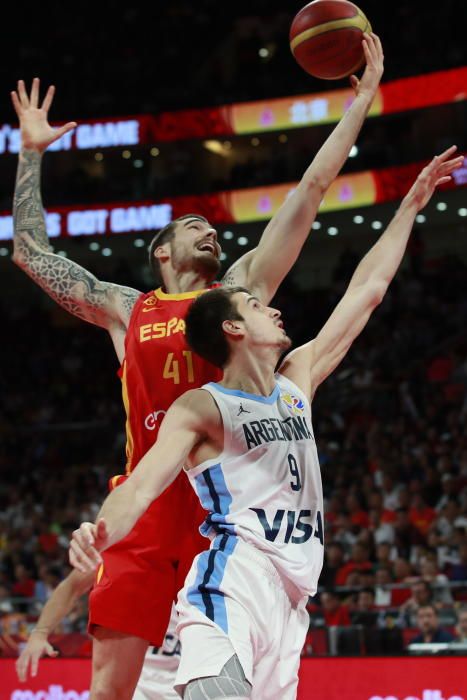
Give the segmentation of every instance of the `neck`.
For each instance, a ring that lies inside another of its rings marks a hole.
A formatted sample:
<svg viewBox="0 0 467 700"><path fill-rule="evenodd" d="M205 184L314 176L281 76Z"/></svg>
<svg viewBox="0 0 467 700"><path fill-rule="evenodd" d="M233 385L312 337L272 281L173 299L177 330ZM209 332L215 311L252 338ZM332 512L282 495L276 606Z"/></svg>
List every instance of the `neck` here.
<svg viewBox="0 0 467 700"><path fill-rule="evenodd" d="M221 384L227 388L241 391L261 396L269 396L272 392L276 384L274 373L278 358L278 352L276 348L264 348L260 350L257 347L249 349L246 353L243 349L241 354L233 352L231 359L225 369Z"/></svg>
<svg viewBox="0 0 467 700"><path fill-rule="evenodd" d="M169 294L176 294L194 291L207 288L212 282L212 278L209 274L198 272L192 270L182 271L177 271L171 268L163 270L162 278L165 291Z"/></svg>

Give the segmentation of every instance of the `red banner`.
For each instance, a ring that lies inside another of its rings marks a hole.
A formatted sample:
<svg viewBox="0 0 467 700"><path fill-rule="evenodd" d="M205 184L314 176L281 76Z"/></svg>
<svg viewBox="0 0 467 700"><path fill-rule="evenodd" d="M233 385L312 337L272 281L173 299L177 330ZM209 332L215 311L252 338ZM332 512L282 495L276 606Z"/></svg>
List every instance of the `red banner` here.
<svg viewBox="0 0 467 700"><path fill-rule="evenodd" d="M190 212L201 214L214 224L244 223L269 220L299 183L293 182L284 184L221 192L206 195L173 197L158 203L147 201L85 205L70 207L51 207L46 214L47 231L50 238L147 232L160 229L173 219ZM345 209L351 209L401 199L408 191L424 164L417 163L404 166L339 176L332 184L321 203L319 212L323 213ZM0 240L11 240L13 236L13 221L11 212L0 212ZM452 189L467 185L467 156L462 167L453 174L453 180L440 189Z"/></svg>
<svg viewBox="0 0 467 700"><path fill-rule="evenodd" d="M349 88L330 91L200 109L163 113L159 115L141 115L126 117L113 117L79 123L77 128L50 146L49 151L92 149L98 150L113 147L128 147L165 141L222 137L231 135L260 133L337 122L352 103L354 96L353 90ZM389 82L381 85L370 110L369 116L376 116L439 105L467 99L467 66ZM0 153L18 153L20 144L19 128L8 124L0 124Z"/></svg>
<svg viewBox="0 0 467 700"><path fill-rule="evenodd" d="M426 658L404 657L400 658L331 658L303 659L301 663L298 700L467 700L467 682L466 659L461 657L448 657ZM0 660L0 700L88 700L91 666L90 660L66 659L49 660L41 660L38 676L20 684L16 677L13 660Z"/></svg>

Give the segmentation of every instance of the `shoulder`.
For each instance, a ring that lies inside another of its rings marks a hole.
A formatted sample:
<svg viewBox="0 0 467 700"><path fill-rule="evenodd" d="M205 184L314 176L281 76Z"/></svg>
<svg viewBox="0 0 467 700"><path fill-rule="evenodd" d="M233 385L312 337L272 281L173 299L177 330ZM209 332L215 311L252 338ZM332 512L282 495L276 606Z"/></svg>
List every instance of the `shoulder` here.
<svg viewBox="0 0 467 700"><path fill-rule="evenodd" d="M218 407L213 397L210 392L200 388L187 391L175 400L170 410L173 414L175 412L180 416L184 416L185 420L189 420L191 424L202 425L208 422L211 424L218 422L220 416Z"/></svg>

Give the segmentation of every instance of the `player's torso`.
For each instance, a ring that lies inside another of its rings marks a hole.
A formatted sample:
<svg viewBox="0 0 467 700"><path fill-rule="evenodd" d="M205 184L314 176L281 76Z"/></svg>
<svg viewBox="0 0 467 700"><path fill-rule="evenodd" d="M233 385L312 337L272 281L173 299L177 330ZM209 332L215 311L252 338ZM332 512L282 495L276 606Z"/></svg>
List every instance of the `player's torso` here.
<svg viewBox="0 0 467 700"><path fill-rule="evenodd" d="M219 379L221 372L189 349L185 337L185 317L192 302L202 291L169 296L160 290L141 296L133 311L125 340L125 358L122 368L122 384L123 398L127 415L127 446L128 468L132 469L154 442L163 417L173 401L186 391L201 386L206 382Z"/></svg>
<svg viewBox="0 0 467 700"><path fill-rule="evenodd" d="M268 398L232 391L215 384L207 387L214 397L221 413L224 426L224 449L223 454L188 471L189 478L203 506L209 513L203 528L205 534L211 537L224 533L236 536L260 549L272 558L277 568L303 590L312 593L316 587L323 556L323 500L320 469L311 421L311 408L306 398L292 382L279 375L275 391Z"/></svg>

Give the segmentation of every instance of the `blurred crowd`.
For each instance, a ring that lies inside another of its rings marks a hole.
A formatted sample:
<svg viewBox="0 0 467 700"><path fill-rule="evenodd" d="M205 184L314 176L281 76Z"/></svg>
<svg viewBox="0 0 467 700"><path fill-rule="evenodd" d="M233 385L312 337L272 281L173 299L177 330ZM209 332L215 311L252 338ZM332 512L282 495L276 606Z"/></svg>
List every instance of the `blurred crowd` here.
<svg viewBox="0 0 467 700"><path fill-rule="evenodd" d="M424 261L421 247L415 244L409 252L406 268L398 274L383 302L343 363L319 391L314 404L314 421L325 490L325 562L320 581L320 593L309 605L312 624L344 627L357 624L376 629L424 629L419 615L454 631L462 612L467 596L467 340L464 328L467 305L464 292L466 267L454 257ZM125 438L117 366L110 341L103 332L68 316L55 307L17 304L1 309L6 341L1 348L3 372L0 377L2 397L0 471L0 631L12 634L31 626L56 585L68 572L67 547L71 531L83 520L93 520L105 495L108 478L122 470ZM282 311L288 331L297 345L318 331L341 294L357 261L354 251L345 250L335 268L332 288L301 291L290 280L283 285L274 302ZM65 623L64 630L85 631L87 606L84 601ZM142 287L123 265L116 281Z"/></svg>

